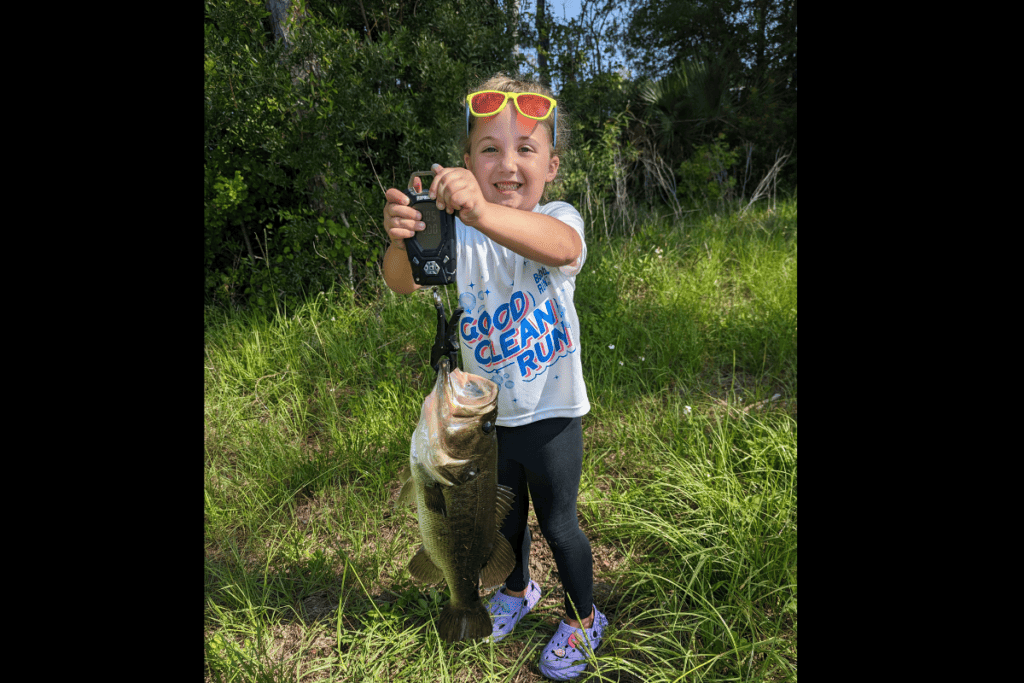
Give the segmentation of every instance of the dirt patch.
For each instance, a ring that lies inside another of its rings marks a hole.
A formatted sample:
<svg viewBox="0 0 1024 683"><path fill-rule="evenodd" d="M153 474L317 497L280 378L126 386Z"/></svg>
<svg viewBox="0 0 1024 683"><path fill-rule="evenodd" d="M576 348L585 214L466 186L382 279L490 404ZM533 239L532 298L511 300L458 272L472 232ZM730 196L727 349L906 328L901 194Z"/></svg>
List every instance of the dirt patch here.
<svg viewBox="0 0 1024 683"><path fill-rule="evenodd" d="M309 631L300 623L293 622L271 626L259 643L247 639L245 650L249 650L270 669L282 673L286 671L295 673L299 679L305 681L322 680L331 676L329 671L309 672L310 668L321 663L323 658L333 656L334 640L326 634ZM208 673L206 681L215 680Z"/></svg>
<svg viewBox="0 0 1024 683"><path fill-rule="evenodd" d="M303 620L311 622L330 615L338 608L339 602L337 598L332 599L327 590L319 591L305 598L301 601L300 614Z"/></svg>
<svg viewBox="0 0 1024 683"><path fill-rule="evenodd" d="M708 410L708 415L717 420L728 418L738 419L752 413L767 412L773 410L780 410L795 417L797 413L797 399L781 400L781 394L774 394L773 397L744 405L742 398L733 404L719 398L711 398L712 404Z"/></svg>

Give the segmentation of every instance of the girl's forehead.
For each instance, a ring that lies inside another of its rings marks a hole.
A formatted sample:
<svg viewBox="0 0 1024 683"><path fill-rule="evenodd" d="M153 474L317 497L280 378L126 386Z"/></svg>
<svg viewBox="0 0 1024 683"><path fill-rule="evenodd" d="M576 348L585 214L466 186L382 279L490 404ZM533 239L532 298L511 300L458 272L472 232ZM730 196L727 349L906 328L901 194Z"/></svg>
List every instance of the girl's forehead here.
<svg viewBox="0 0 1024 683"><path fill-rule="evenodd" d="M474 143L488 138L500 141L532 139L536 142L550 144L550 134L546 126L539 121L519 115L514 106L510 103L503 110L496 115L488 117L476 117L476 123L472 130L471 139Z"/></svg>

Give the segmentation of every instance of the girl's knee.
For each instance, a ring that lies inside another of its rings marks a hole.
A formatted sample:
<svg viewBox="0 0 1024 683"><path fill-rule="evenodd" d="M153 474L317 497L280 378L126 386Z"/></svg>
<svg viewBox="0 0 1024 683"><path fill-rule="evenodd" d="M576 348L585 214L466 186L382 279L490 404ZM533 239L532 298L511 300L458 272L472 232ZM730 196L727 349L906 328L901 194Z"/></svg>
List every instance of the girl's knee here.
<svg viewBox="0 0 1024 683"><path fill-rule="evenodd" d="M586 536L579 527L578 521L574 518L572 523L562 524L541 524L541 531L545 539L551 547L553 552L560 548L567 548L586 545L589 546L589 541Z"/></svg>

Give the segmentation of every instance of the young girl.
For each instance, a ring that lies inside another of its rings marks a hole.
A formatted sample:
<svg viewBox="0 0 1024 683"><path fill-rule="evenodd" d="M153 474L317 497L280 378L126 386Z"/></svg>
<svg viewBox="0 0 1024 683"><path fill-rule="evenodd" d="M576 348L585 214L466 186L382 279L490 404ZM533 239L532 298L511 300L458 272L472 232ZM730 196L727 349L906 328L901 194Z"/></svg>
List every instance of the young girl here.
<svg viewBox="0 0 1024 683"><path fill-rule="evenodd" d="M539 666L543 675L560 680L576 677L585 669L587 653L599 646L608 620L592 603L593 575L590 543L577 524L576 507L582 464L582 417L590 408L581 371L579 327L573 300L576 278L586 258L582 217L566 202L539 203L547 183L555 180L567 141L567 118L545 87L499 75L478 86L467 98L467 137L464 144L464 168L432 167L436 175L428 191L440 210L457 211L457 293L465 312L459 322L463 370L491 379L500 386L497 423L499 483L511 488L516 498L501 530L516 553L516 566L487 605L494 621L493 639L501 641L538 602L542 590L529 576L530 535L526 519L531 496L541 529L551 548L565 591L565 618L541 655ZM392 241L383 264L387 286L401 294L420 288L414 283L403 241L426 227L402 191L387 189L383 224Z"/></svg>

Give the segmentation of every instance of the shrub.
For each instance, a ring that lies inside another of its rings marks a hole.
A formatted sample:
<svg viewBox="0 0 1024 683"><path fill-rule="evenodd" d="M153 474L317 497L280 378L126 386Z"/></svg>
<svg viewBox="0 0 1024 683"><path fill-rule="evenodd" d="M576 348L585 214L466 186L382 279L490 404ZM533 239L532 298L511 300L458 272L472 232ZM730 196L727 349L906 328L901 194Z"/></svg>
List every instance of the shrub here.
<svg viewBox="0 0 1024 683"><path fill-rule="evenodd" d="M712 142L695 146L690 157L683 161L678 168L680 194L694 200L717 202L721 199L728 200L733 199L737 182L733 170L737 163L740 153L738 149L729 149L724 132Z"/></svg>

